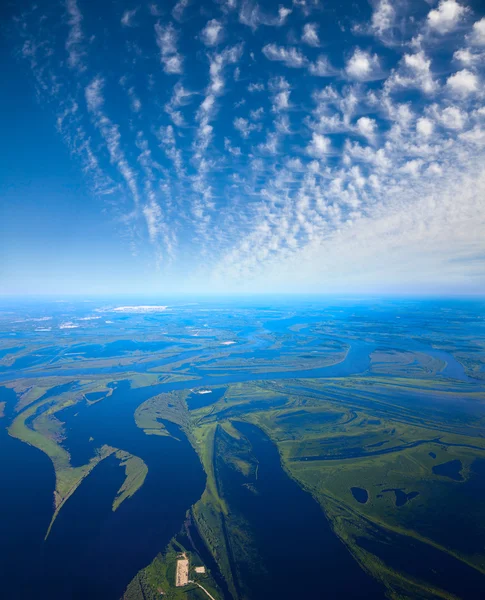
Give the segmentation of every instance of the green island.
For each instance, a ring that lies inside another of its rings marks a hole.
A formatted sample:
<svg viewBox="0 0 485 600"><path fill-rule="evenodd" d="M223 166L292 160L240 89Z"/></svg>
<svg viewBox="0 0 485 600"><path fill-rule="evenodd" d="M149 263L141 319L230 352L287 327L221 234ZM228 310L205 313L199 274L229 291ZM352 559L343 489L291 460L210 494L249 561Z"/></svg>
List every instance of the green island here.
<svg viewBox="0 0 485 600"><path fill-rule="evenodd" d="M228 386L223 397L209 406L189 412L183 403L184 392L156 396L139 407L137 423L149 433L167 434L157 418L172 420L183 427L199 456L207 477L206 490L191 511L194 522L218 566L234 598L240 597L236 564L250 560L252 540L243 520L237 519L223 491L218 465L221 459L245 478L247 487L255 489L258 466L248 449L240 451L248 443L234 425L241 421L252 423L265 432L277 447L284 471L317 500L330 521L333 530L364 569L384 584L390 598L454 598L431 574L420 571L418 562L446 560L485 575L485 558L479 547L485 533L485 514L475 471L485 465L485 440L479 433L484 421L454 422L447 417L440 422L439 415L403 406L398 393L405 387L406 394L451 395L478 401L484 398L465 383L457 383L451 389L438 380L401 379L383 380L376 376L363 378L240 383ZM459 508L463 492L467 494L473 528L461 537L453 526L453 516ZM389 539L405 554L405 561L386 555L385 546ZM397 373L401 371L402 358L398 356ZM156 560L149 568L158 569ZM234 443L221 443L222 437Z"/></svg>
<svg viewBox="0 0 485 600"><path fill-rule="evenodd" d="M113 502L113 510L117 510L123 501L130 497L142 486L147 474L147 467L141 459L122 450L105 445L93 448L93 456L85 465L72 467L69 454L62 445L63 435L63 423L57 419L56 413L73 406L82 400L89 402L86 396L92 394L107 397L113 390L102 381L91 382L75 381L64 385L73 384L74 388L57 395L46 395L46 391L59 389L58 386L42 387L29 384L28 387L22 387L22 382L16 382L16 391L22 390L16 409L17 415L8 429L10 435L44 452L51 459L54 469L56 482L53 501L54 511L46 535L48 537L58 515L67 501L75 492L84 480L100 462L113 454L125 470L125 479Z"/></svg>
<svg viewBox="0 0 485 600"><path fill-rule="evenodd" d="M474 331L452 333L444 340L441 321L408 341L408 325L395 324L391 340L380 322L353 313L342 321L309 312L306 319L287 318L284 328L276 318L274 331L269 318L249 327L246 313L218 315L220 327L212 327L204 311L199 326L180 325L178 317L166 316L168 322L149 319L143 325L149 333L135 342L118 336L104 340L101 334L87 335L81 344L75 336L60 347L39 341L30 346L6 345L0 364L5 368L31 361L4 385L15 399L0 402L0 413L9 435L48 455L55 473L50 523L44 537L55 538L57 517L81 500L91 481L106 480L106 519L130 524L130 515L142 513L146 500L150 509L142 535L157 527L158 509L168 524L128 576L138 572L123 592L123 600L153 600L158 597L227 600L259 600L288 587L296 598L307 589L304 555L311 556L312 569L326 561L325 548L340 557L343 571L336 573L330 596L337 597L346 580L363 577L372 597L396 600L474 598L485 577L485 491L484 342ZM184 492L185 478L191 491L190 500L179 502L179 492ZM167 518L166 506L176 507ZM159 463L168 466L157 474ZM194 317L188 308L187 323Z"/></svg>

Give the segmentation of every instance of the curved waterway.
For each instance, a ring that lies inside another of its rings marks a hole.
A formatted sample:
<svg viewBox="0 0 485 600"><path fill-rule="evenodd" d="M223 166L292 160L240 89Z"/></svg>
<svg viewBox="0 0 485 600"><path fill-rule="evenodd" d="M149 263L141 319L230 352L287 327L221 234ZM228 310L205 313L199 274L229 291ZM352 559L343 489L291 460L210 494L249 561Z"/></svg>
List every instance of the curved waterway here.
<svg viewBox="0 0 485 600"><path fill-rule="evenodd" d="M67 425L67 438L64 444L71 454L73 464L84 464L92 454L91 436L97 447L105 444L122 449L141 458L148 466L148 474L142 487L132 498L122 503L116 512L112 511L111 503L123 480L124 472L114 457L107 459L100 464L67 502L56 521L45 546L46 569L55 578L48 598L87 598L105 600L119 598L131 578L154 558L178 531L183 523L187 509L201 497L205 484L205 475L197 455L183 433L177 426L170 424L177 439L171 437L147 435L136 426L133 415L137 406L154 393L153 389L131 389L124 381L110 397L93 405L76 406L61 414Z"/></svg>
<svg viewBox="0 0 485 600"><path fill-rule="evenodd" d="M20 377L24 378L58 376L75 377L132 372L137 373L145 373L151 369L159 368L172 363L188 360L183 366L189 368L189 374L198 376L200 380L192 380L191 386L221 383L233 383L246 381L275 379L344 377L359 374L368 370L370 366L370 354L378 347L383 348L382 344L345 339L340 341L350 345L345 358L340 362L324 367L316 368L258 373L254 372L242 372L238 370L224 369L223 374L211 374L208 369L202 369L190 364L191 359L198 357L204 357L214 353L214 349L184 351L172 356L147 362L126 366L114 366L98 368L77 368L63 369L58 366L36 371L16 371L10 368L5 373L0 367L0 381L9 381ZM420 351L443 361L446 365L436 376L469 382L477 381L465 374L464 367L448 352L436 349L415 340L409 340L402 349ZM273 351L260 349L255 352L261 358L271 359ZM242 353L235 353L228 356L241 357ZM189 387L183 381L181 389ZM395 349L400 347L392 345L388 349ZM210 368L211 359L205 363Z"/></svg>
<svg viewBox="0 0 485 600"><path fill-rule="evenodd" d="M181 382L181 386L176 389L183 389L200 385L207 385L219 383L234 383L244 381L314 377L318 378L347 376L364 372L369 368L370 362L369 354L375 349L375 344L356 341L352 341L345 358L340 362L325 367L304 370L257 373L225 370L223 375L206 373L202 370L193 368L191 373L199 375L201 379L188 382ZM96 375L132 372L141 372L145 373L150 369L166 365L177 361L201 356L201 351L187 351L173 357L163 359L156 361L126 366L118 366L98 368L74 369L62 369L58 368L40 371L22 372L9 371L9 375L1 374L0 380L12 380L20 377L24 378L56 376L79 377L90 375Z"/></svg>
<svg viewBox="0 0 485 600"><path fill-rule="evenodd" d="M355 599L371 598L375 600L384 599L384 588L361 568L341 541L333 532L327 519L317 502L292 479L283 470L277 448L264 432L250 423L233 421L234 426L250 442L252 458L258 463L257 476L250 486L245 485L245 477L225 462L222 455L218 453L216 462L219 484L223 489L231 515L245 530L258 552L251 553L250 548L245 549L235 570L239 575L239 585L245 597L254 600L309 598L322 599L330 598Z"/></svg>
<svg viewBox="0 0 485 600"><path fill-rule="evenodd" d="M92 448L107 444L120 448L142 458L148 466L148 476L142 488L113 514L110 504L123 480L124 472L113 458L107 459L94 469L63 508L46 543L42 541L52 513L52 495L54 488L54 473L50 460L38 450L8 436L6 428L13 416L14 392L0 387L0 401L7 401L6 417L0 421L0 458L4 483L0 503L2 517L0 529L2 597L20 599L36 596L53 600L85 598L104 600L117 599L136 572L148 564L178 530L183 522L186 510L200 498L206 480L199 459L182 432L177 432L177 440L167 437L145 435L134 423L134 410L147 398L166 391L247 381L315 377L342 377L365 372L369 367L369 356L376 344L352 340L346 359L334 365L312 370L259 373L227 372L222 376L198 373L201 379L152 386L148 388L130 389L128 383L122 383L111 396L93 405L77 405L65 412L62 418L68 423L66 444L74 464L84 464L92 455ZM59 375L71 377L105 373L114 374L128 371L145 372L148 368L174 362L172 358L150 364L104 369L50 369L40 372L4 372L0 379L7 379ZM444 351L429 351L448 363L441 375L469 381L460 364ZM330 547L337 542L328 526L318 543ZM336 569L334 580L345 579L346 574ZM189 358L200 352L184 352L179 356ZM310 573L318 579L318 564ZM303 552L305 548L295 547L294 552ZM349 592L346 597L360 597ZM255 447L260 442L253 437ZM322 589L328 589L326 580Z"/></svg>

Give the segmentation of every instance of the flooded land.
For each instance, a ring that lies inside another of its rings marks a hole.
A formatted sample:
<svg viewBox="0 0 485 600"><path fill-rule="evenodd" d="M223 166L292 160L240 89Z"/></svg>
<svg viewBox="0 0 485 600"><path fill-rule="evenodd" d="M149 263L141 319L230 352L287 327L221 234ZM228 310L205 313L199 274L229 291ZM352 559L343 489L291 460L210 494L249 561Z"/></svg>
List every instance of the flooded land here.
<svg viewBox="0 0 485 600"><path fill-rule="evenodd" d="M131 302L5 305L0 312L0 462L3 481L0 512L2 598L145 600L164 596L177 599L252 600L271 598L479 598L485 586L485 305L477 301L334 301L311 298L294 303L272 299L168 304L161 310L130 312ZM50 325L38 331L39 318Z"/></svg>

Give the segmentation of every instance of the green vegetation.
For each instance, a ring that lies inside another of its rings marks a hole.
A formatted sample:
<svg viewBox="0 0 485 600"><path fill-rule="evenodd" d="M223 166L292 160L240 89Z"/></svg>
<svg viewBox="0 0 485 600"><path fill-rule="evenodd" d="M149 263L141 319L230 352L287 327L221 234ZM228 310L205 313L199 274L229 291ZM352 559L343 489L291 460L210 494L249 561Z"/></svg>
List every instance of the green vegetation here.
<svg viewBox="0 0 485 600"><path fill-rule="evenodd" d="M121 450L118 450L115 455L121 462L121 466L125 468L125 480L118 492L113 502L113 511L116 511L123 501L134 495L143 484L148 473L148 469L143 460L139 458Z"/></svg>
<svg viewBox="0 0 485 600"><path fill-rule="evenodd" d="M185 399L189 392L188 390L182 390L157 395L147 400L138 407L135 412L135 420L138 427L144 430L145 433L151 435L170 435L161 420L169 420L184 428L184 430L189 431L189 419Z"/></svg>
<svg viewBox="0 0 485 600"><path fill-rule="evenodd" d="M476 472L481 458L485 461L485 440L479 433L484 423L470 416L465 424L459 414L452 417L434 406L434 398L459 397L480 403L485 397L473 387L459 381L454 385L440 380L384 379L367 377L326 380L305 380L241 383L230 386L220 401L191 413L191 432L207 476L206 491L192 510L198 527L234 594L231 555L238 555L238 526L218 484L215 462L215 438L218 430L236 440L241 437L231 424L231 419L247 420L261 427L277 445L286 471L320 503L335 531L363 567L383 582L391 598L454 598L444 584L420 571L420 563L449 560L453 562L453 568L485 573L485 555L480 545L485 535L485 510ZM246 476L255 466L236 450L238 444L227 444L217 449L217 456ZM403 560L386 559L381 536L393 539L392 544L402 552ZM461 466L457 477L434 473L433 466L447 464L457 460ZM464 522L456 519L465 496L467 500L469 530L463 533ZM363 504L356 501L349 489L355 486L366 489L370 498ZM422 401L418 404L409 403L414 393ZM415 559L410 558L408 546L414 547ZM246 538L243 543L249 547L251 542Z"/></svg>
<svg viewBox="0 0 485 600"><path fill-rule="evenodd" d="M197 584L201 585L215 600L222 600L222 596L209 570L205 567L205 573L197 573L195 568L205 566L195 551L188 550L191 546L190 539L184 531L171 540L164 552L159 554L149 566L139 572L129 585L124 594L122 600L154 600L160 596L172 600L208 600L209 596ZM189 559L189 584L181 587L175 587L176 564L178 559L184 556Z"/></svg>
<svg viewBox="0 0 485 600"><path fill-rule="evenodd" d="M473 354L462 352L453 352L456 359L462 364L464 368L466 373L470 376L481 381L485 381L485 353L482 348L481 354Z"/></svg>
<svg viewBox="0 0 485 600"><path fill-rule="evenodd" d="M38 400L50 389L56 385L68 382L71 380L60 381L56 378L39 379L18 379L6 385L13 389L17 394L19 398L16 407L16 411L19 412Z"/></svg>
<svg viewBox="0 0 485 600"><path fill-rule="evenodd" d="M137 426L149 435L178 437L170 422L182 428L199 457L207 478L203 495L190 509L191 518L235 599L245 598L240 564L257 568L257 549L249 527L235 509L221 473L235 474L239 489L258 495L258 465L248 441L232 423L245 420L261 428L277 446L283 468L322 508L336 533L363 568L384 584L390 598L457 598L445 577L447 569L465 582L485 573L485 510L482 481L485 477L485 420L483 416L485 347L471 321L467 338L445 317L433 327L417 322L416 328L397 320L391 328L369 312L364 320L358 311L341 318L326 314L316 324L313 309L299 321L272 333L265 320L254 336L239 335L254 316L253 312L226 317L221 313L213 327L204 313L200 328L179 322L180 316L140 317L150 334L143 339L156 341L170 328L172 347L154 352L130 351L117 356L100 355L91 359L74 347L77 337L50 348L45 338L7 353L0 362L7 367L20 358L35 357L27 377L7 383L19 396L9 434L41 450L53 461L56 477L53 523L61 508L98 463L115 454L126 476L112 503L113 511L140 489L147 475L147 466L140 458L115 447L91 445L94 455L87 464L74 468L63 444L65 432L60 411L81 402L92 404L105 401L120 382L129 380L132 389L187 381L187 389L159 394L140 404L134 414ZM188 387L200 385L200 372L221 378L230 373L280 373L324 367L345 360L348 350L347 339L374 342L368 370L357 376L325 379L292 378L231 384L219 400L195 411L187 408ZM191 560L190 578L201 583L214 598L222 598L211 575L196 574L192 568L201 562L185 529L130 583L123 600L166 598L208 598L196 584L175 588L176 558L184 552ZM452 354L477 381L459 381L444 377L445 362L425 352L400 349L399 341L407 337ZM137 320L121 326L123 338L110 333L109 341L121 341L142 322ZM108 345L104 334L84 334L83 344ZM88 375L87 369L106 369L117 367L116 382L104 374ZM79 372L75 379L61 375L74 367ZM53 388L71 383L70 390L58 394ZM445 344L442 332L446 326L450 332ZM222 346L223 342L237 339L237 345ZM54 375L34 377L38 371Z"/></svg>
<svg viewBox="0 0 485 600"><path fill-rule="evenodd" d="M21 383L17 381L17 389L24 389L21 400L17 407L21 411L10 425L9 430L10 435L41 450L50 458L54 467L56 480L53 503L54 511L46 536L47 537L60 511L66 502L74 493L83 481L102 460L115 453L125 469L126 478L113 503L113 510L117 509L122 502L133 495L143 485L148 469L141 459L107 445L93 449L95 455L84 465L72 468L69 453L62 447L63 433L63 423L56 417L57 413L85 399L85 394L105 392L107 397L113 390L107 386L108 380L94 382L81 380L76 387L70 391L35 402L31 401L33 397L41 397L54 386L49 387L33 385L23 388ZM26 393L30 401L22 402Z"/></svg>
<svg viewBox="0 0 485 600"><path fill-rule="evenodd" d="M387 350L377 350L371 354L371 366L370 371L375 374L398 375L409 377L418 376L435 375L439 372L446 366L443 361L421 352L416 352L385 349Z"/></svg>
<svg viewBox="0 0 485 600"><path fill-rule="evenodd" d="M230 415L242 415L271 406L272 402L281 401L281 395L258 385L241 383L230 386L222 398L212 405L191 412L190 431L193 444L198 453L207 476L206 487L200 500L193 506L192 511L195 523L200 534L218 565L234 598L239 598L237 579L237 565L243 561L248 562L254 550L246 524L230 512L218 481L217 460L222 460L240 472L246 477L254 473L257 467L248 457L248 449L244 439L226 418ZM239 451L233 452L236 447Z"/></svg>
<svg viewBox="0 0 485 600"><path fill-rule="evenodd" d="M248 371L255 374L262 373L316 369L336 364L344 360L348 351L348 347L338 343L327 342L316 347L297 347L291 351L281 351L279 356L269 356L268 358L238 357L237 351L229 357L222 355L210 358L216 360L207 365L199 361L198 366L201 371L209 371L214 374L227 371Z"/></svg>
<svg viewBox="0 0 485 600"><path fill-rule="evenodd" d="M52 398L31 405L16 417L8 430L11 435L43 451L52 461L56 476L56 486L54 494L54 505L55 511L49 530L63 505L74 492L83 480L99 462L114 452L113 448L104 446L96 451L96 455L85 465L73 468L70 464L70 457L67 451L58 443L59 429L59 422L53 420L54 413L75 404L75 399L69 394L62 394L54 405L49 407L39 416L43 418L39 421L40 431L27 426L26 421L35 415L38 409L53 402Z"/></svg>
<svg viewBox="0 0 485 600"><path fill-rule="evenodd" d="M164 422L171 421L183 429L199 456L207 477L205 490L191 510L193 522L235 599L241 597L239 565L257 561L255 548L247 525L230 509L219 479L218 464L234 469L249 481L257 477L258 466L239 431L232 424L232 420L246 420L262 428L277 445L285 471L318 501L336 533L363 567L386 586L390 598L454 598L445 585L420 570L419 563L452 560L454 569L468 569L485 574L485 555L480 544L485 534L485 511L477 479L478 460L485 459L485 440L481 435L484 423L480 411L466 416L448 411L446 402L481 403L485 396L475 385L432 377L443 367L442 363L415 353L375 352L372 358L371 373L364 376L328 379L295 379L239 383L228 386L223 397L210 405L189 412L187 405L188 389L160 394L142 403L135 411L135 423L149 435L178 435ZM63 424L56 414L79 401L100 402L112 393L113 385L104 377L78 379L68 392L41 399L53 386L70 382L69 378L15 381L15 389L20 395L17 415L9 429L10 434L44 451L52 461L56 472L55 509L51 526L65 502L100 461L114 453L125 470L125 479L113 501L113 511L142 487L148 470L143 460L121 450L103 445L86 465L72 468L68 452L62 446ZM132 581L124 596L126 600L159 597L162 590L168 598L204 598L205 592L193 584L179 588L174 587L175 568L178 552L189 552L193 565L200 559L178 538ZM132 387L145 387L159 381L159 374L121 374L118 381L132 377ZM407 562L386 554L385 548L390 539ZM466 495L469 526L456 519ZM350 488L366 489L367 501L357 502ZM209 574L203 585L215 598L220 597ZM445 474L448 463L459 464L459 470Z"/></svg>
<svg viewBox="0 0 485 600"><path fill-rule="evenodd" d="M235 590L234 575L231 565L231 551L226 532L226 524L228 509L218 490L214 460L214 439L217 423L205 426L200 426L194 432L197 450L207 476L206 487L201 498L192 508L192 514L198 531L216 562L233 596L237 597Z"/></svg>

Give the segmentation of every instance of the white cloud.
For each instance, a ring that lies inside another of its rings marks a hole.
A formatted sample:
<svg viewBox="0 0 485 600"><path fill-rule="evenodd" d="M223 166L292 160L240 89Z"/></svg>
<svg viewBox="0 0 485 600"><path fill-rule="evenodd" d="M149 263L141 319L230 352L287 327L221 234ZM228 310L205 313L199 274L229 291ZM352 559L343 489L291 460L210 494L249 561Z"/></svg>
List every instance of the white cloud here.
<svg viewBox="0 0 485 600"><path fill-rule="evenodd" d="M318 25L315 23L306 23L303 28L302 38L302 42L314 47L318 47L320 44L318 33Z"/></svg>
<svg viewBox="0 0 485 600"><path fill-rule="evenodd" d="M482 64L485 60L485 53L476 53L472 52L469 48L464 48L459 50L455 51L453 57L455 61L460 61L464 66L470 67Z"/></svg>
<svg viewBox="0 0 485 600"><path fill-rule="evenodd" d="M320 55L315 62L313 62L308 65L308 69L309 73L315 76L324 77L331 77L336 75L337 73L336 69L332 66L326 56Z"/></svg>
<svg viewBox="0 0 485 600"><path fill-rule="evenodd" d="M431 70L431 61L422 50L414 54L405 54L398 66L387 80L385 85L388 90L391 91L401 87L408 88L418 88L428 95L435 92L437 88L437 84L433 78Z"/></svg>
<svg viewBox="0 0 485 600"><path fill-rule="evenodd" d="M262 50L263 54L270 60L283 62L287 66L293 68L301 68L305 67L308 61L307 59L300 50L294 47L283 47L272 43L264 46Z"/></svg>
<svg viewBox="0 0 485 600"><path fill-rule="evenodd" d="M140 112L142 105L141 101L137 95L136 94L134 87L130 87L127 91L128 95L130 99L130 106L132 111L136 113Z"/></svg>
<svg viewBox="0 0 485 600"><path fill-rule="evenodd" d="M135 24L134 19L138 11L138 8L137 8L130 10L126 10L123 14L121 18L121 24L125 27L131 27L135 26Z"/></svg>
<svg viewBox="0 0 485 600"><path fill-rule="evenodd" d="M274 112L278 112L284 110L290 109L290 90L283 90L274 95L272 109Z"/></svg>
<svg viewBox="0 0 485 600"><path fill-rule="evenodd" d="M313 132L311 141L307 147L307 153L311 156L317 158L324 158L328 154L330 149L331 143L329 138L319 133Z"/></svg>
<svg viewBox="0 0 485 600"><path fill-rule="evenodd" d="M123 306L112 308L98 309L102 312L107 312L130 313L157 313L166 311L168 307L161 305L136 305L134 306Z"/></svg>
<svg viewBox="0 0 485 600"><path fill-rule="evenodd" d="M369 81L381 77L381 71L379 59L376 53L372 55L369 53L357 48L347 62L345 70L349 78L361 81Z"/></svg>
<svg viewBox="0 0 485 600"><path fill-rule="evenodd" d="M371 24L371 30L380 37L385 36L394 25L395 14L395 10L389 0L379 0L376 5L372 15Z"/></svg>
<svg viewBox="0 0 485 600"><path fill-rule="evenodd" d="M178 0L178 2L177 2L172 10L172 16L178 21L182 21L184 16L184 13L189 4L189 0Z"/></svg>
<svg viewBox="0 0 485 600"><path fill-rule="evenodd" d="M163 27L160 23L155 23L156 42L160 51L160 58L164 67L164 71L169 74L180 74L183 70L183 57L177 52L177 43L178 35L171 23Z"/></svg>
<svg viewBox="0 0 485 600"><path fill-rule="evenodd" d="M255 30L261 25L279 27L285 24L287 18L292 12L292 10L283 6L279 7L277 15L271 15L262 10L257 3L250 0L243 0L239 13L239 21L243 24L248 26Z"/></svg>
<svg viewBox="0 0 485 600"><path fill-rule="evenodd" d="M177 174L180 179L185 178L185 173L183 159L181 151L177 147L173 126L169 125L165 127L162 126L157 133L157 137L161 143L161 146L164 150L166 155L173 164Z"/></svg>
<svg viewBox="0 0 485 600"><path fill-rule="evenodd" d="M279 137L276 132L268 132L265 142L258 145L258 150L263 153L273 156L278 153L278 149Z"/></svg>
<svg viewBox="0 0 485 600"><path fill-rule="evenodd" d="M375 137L377 129L377 124L375 120L367 117L362 117L358 119L356 124L357 130L361 135L372 141Z"/></svg>
<svg viewBox="0 0 485 600"><path fill-rule="evenodd" d="M467 96L478 91L479 85L477 76L467 69L464 69L455 73L448 78L446 84L449 89L455 94L461 96Z"/></svg>
<svg viewBox="0 0 485 600"><path fill-rule="evenodd" d="M116 166L130 192L136 206L138 206L140 199L137 182L137 177L135 172L129 164L121 145L121 136L119 132L119 127L115 124L103 113L104 99L103 93L104 81L99 75L93 79L85 89L85 97L88 110L91 114L95 126L99 131L105 143L110 160L110 162Z"/></svg>
<svg viewBox="0 0 485 600"><path fill-rule="evenodd" d="M262 83L250 83L247 88L249 92L253 93L254 92L259 92L264 91L265 87L266 86Z"/></svg>
<svg viewBox="0 0 485 600"><path fill-rule="evenodd" d="M143 207L143 213L146 219L149 236L152 243L157 241L159 235L161 231L162 213L161 209L158 203L153 199Z"/></svg>
<svg viewBox="0 0 485 600"><path fill-rule="evenodd" d="M235 156L241 156L242 152L241 148L233 146L230 139L226 137L224 139L224 149L232 155Z"/></svg>
<svg viewBox="0 0 485 600"><path fill-rule="evenodd" d="M236 130L241 134L243 138L248 138L251 132L260 130L262 126L252 123L247 119L240 117L237 118L235 118L233 123Z"/></svg>
<svg viewBox="0 0 485 600"><path fill-rule="evenodd" d="M86 100L89 111L94 113L100 110L104 102L104 98L102 93L104 82L101 77L95 77L86 88L85 93Z"/></svg>
<svg viewBox="0 0 485 600"><path fill-rule="evenodd" d="M185 120L180 108L188 104L191 98L195 94L183 87L182 83L178 82L174 86L172 95L169 102L165 104L164 108L165 112L169 115L173 123L178 127L182 127L186 126Z"/></svg>
<svg viewBox="0 0 485 600"><path fill-rule="evenodd" d="M223 35L223 28L221 22L215 19L213 19L208 22L204 28L201 33L202 40L205 45L210 47L214 46L218 44L222 41Z"/></svg>
<svg viewBox="0 0 485 600"><path fill-rule="evenodd" d="M258 273L264 273L262 288L298 265L295 275L313 286L315 272L304 277L305 257L313 257L321 281L332 283L346 273L354 283L369 277L363 266L368 258L371 271L393 275L390 256L402 246L399 258L411 270L413 259L422 253L430 275L435 268L447 269L445 260L431 258L423 241L441 239L432 252L460 253L459 245L482 247L474 230L470 241L462 232L483 224L483 185L477 182L485 151L485 110L483 106L481 25L461 18L450 31L459 31L443 40L435 36L452 25L431 26L426 15L405 20L402 12L405 2L371 1L374 10L367 26L353 32L376 35L367 48L351 48L345 67L337 71L316 47L325 44L322 14L309 18L269 9L267 14L256 4L238 0L230 5L217 1L219 13L201 12L194 2L190 15L204 20L178 30L170 22L170 8L159 7L154 22L162 67L151 66L144 50L141 28L119 39L120 58L106 76L88 77L83 99L79 71L88 66L87 49L95 47L80 14L73 9L71 17L60 16L67 37L66 50L43 39L51 18L41 22L37 39L25 38L24 54L35 72L37 88L55 96L58 130L101 194L109 194L108 204L137 241L150 239L152 255L170 259L179 245L185 261L207 276L220 269L226 288L236 279L257 281ZM244 4L249 27L290 25L275 38L242 27L226 28L226 20L236 19ZM253 54L239 64L243 46L218 46L223 33L226 39L246 37ZM466 203L456 202L459 177L463 177ZM170 74L182 73L184 62L200 65L200 70L185 69L183 80ZM362 262L359 270L349 267L355 254ZM392 72L381 82L384 63ZM192 42L197 35L211 50ZM331 84L315 77L335 77ZM453 188L456 207L447 195ZM394 48L379 54L383 44ZM268 60L256 55L259 46ZM284 71L288 79L273 76ZM120 99L118 80L124 88ZM424 94L409 93L414 87ZM285 65L301 72L284 70Z"/></svg>
<svg viewBox="0 0 485 600"><path fill-rule="evenodd" d="M464 17L467 11L466 8L454 0L441 0L437 8L430 11L428 15L427 20L429 27L441 34L445 34L451 32L457 27Z"/></svg>
<svg viewBox="0 0 485 600"><path fill-rule="evenodd" d="M250 118L255 121L257 121L263 118L264 114L264 108L262 107L257 108L259 109L251 110L250 113Z"/></svg>
<svg viewBox="0 0 485 600"><path fill-rule="evenodd" d="M455 130L462 130L464 127L467 120L467 114L458 108L453 106L447 107L445 109L435 106L434 109L436 116L444 127L448 129Z"/></svg>
<svg viewBox="0 0 485 600"><path fill-rule="evenodd" d="M241 58L243 51L243 43L229 47L218 53L213 54L210 58L209 73L210 79L204 97L196 113L196 118L198 125L195 138L192 143L193 155L192 159L198 173L192 179L192 187L196 195L191 207L192 214L196 221L196 228L199 235L208 242L208 235L210 219L209 211L213 211L215 206L212 186L207 182L207 176L211 166L211 162L206 155L214 134L214 127L212 123L217 112L216 100L223 94L225 89L224 70L228 65L234 64Z"/></svg>
<svg viewBox="0 0 485 600"><path fill-rule="evenodd" d="M65 46L68 53L68 64L70 68L84 71L86 68L83 61L85 53L82 47L82 43L84 39L84 35L81 26L83 18L76 0L67 0L66 7L68 14L68 19L69 31Z"/></svg>
<svg viewBox="0 0 485 600"><path fill-rule="evenodd" d="M427 138L431 136L433 132L434 128L433 121L425 117L422 117L417 120L416 126L416 130L419 135Z"/></svg>
<svg viewBox="0 0 485 600"><path fill-rule="evenodd" d="M477 146L481 148L481 149L485 149L485 129L479 126L480 125L475 125L474 128L464 133L460 134L460 138Z"/></svg>
<svg viewBox="0 0 485 600"><path fill-rule="evenodd" d="M150 14L155 17L159 17L162 16L162 12L158 5L156 3L152 3L148 5L148 6Z"/></svg>
<svg viewBox="0 0 485 600"><path fill-rule="evenodd" d="M485 46L485 17L474 23L471 34L467 35L467 40L471 45L480 46Z"/></svg>

